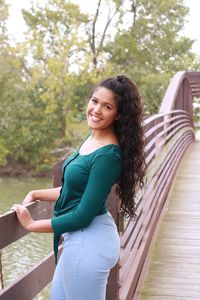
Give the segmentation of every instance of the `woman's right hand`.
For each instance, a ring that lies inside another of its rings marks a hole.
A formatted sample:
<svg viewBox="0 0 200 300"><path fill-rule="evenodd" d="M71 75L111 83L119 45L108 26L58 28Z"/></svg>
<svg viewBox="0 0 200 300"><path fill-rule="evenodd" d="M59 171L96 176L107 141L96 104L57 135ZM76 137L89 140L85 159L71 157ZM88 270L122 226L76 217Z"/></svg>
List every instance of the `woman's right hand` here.
<svg viewBox="0 0 200 300"><path fill-rule="evenodd" d="M30 191L26 196L23 201L22 204L24 204L22 205L27 204L34 201L35 200L33 196L33 191Z"/></svg>

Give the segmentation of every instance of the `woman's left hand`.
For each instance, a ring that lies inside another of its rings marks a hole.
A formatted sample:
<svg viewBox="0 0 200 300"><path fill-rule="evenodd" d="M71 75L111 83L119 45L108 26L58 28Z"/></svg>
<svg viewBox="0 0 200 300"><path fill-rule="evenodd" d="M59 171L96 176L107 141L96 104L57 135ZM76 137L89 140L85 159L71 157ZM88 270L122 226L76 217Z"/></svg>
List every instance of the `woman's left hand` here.
<svg viewBox="0 0 200 300"><path fill-rule="evenodd" d="M12 210L16 212L17 216L18 219L21 224L24 228L24 229L29 230L30 230L30 226L34 221L31 216L28 210L24 205L18 204L14 204L11 209Z"/></svg>

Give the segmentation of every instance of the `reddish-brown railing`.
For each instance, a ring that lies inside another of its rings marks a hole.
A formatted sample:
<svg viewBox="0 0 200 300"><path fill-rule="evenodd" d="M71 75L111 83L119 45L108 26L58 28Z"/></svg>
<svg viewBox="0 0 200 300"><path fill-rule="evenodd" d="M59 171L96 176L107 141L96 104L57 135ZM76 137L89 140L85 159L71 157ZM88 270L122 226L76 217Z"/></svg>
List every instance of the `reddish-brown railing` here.
<svg viewBox="0 0 200 300"><path fill-rule="evenodd" d="M138 196L137 207L137 218L135 222L129 220L121 237L121 246L122 248L120 260L119 279L119 297L112 299L127 300L139 299L139 295L149 257L149 254L157 233L166 202L168 192L176 172L178 166L184 153L188 146L194 139L193 111L192 104L193 98L200 96L200 72L178 72L174 77L171 82L162 101L159 113L149 118L145 121L146 129L146 159L148 166L147 183L145 191Z"/></svg>
<svg viewBox="0 0 200 300"><path fill-rule="evenodd" d="M125 228L121 234L121 256L118 264L112 271L109 277L106 300L129 300L136 299L143 281L146 266L148 261L149 251L157 232L170 186L172 182L179 163L184 153L188 146L194 139L192 115L192 99L200 94L200 72L180 72L175 75L169 86L162 103L159 114L152 116L145 120L146 140L146 158L148 166L148 170L147 183L144 191L140 191L137 198L137 218L135 222L128 220L124 226ZM20 300L27 300L31 299L45 286L51 281L54 268L54 263L53 252L48 257L20 278L0 291L0 300L6 300L15 299L17 294ZM23 236L27 234L19 224L15 215L12 211L0 217L0 250ZM38 202L28 206L35 218L44 218L52 216L52 205ZM109 207L118 225L119 223L119 216L118 201L113 191L109 197ZM61 162L53 169L54 186L59 185L61 174L60 169L63 162Z"/></svg>
<svg viewBox="0 0 200 300"><path fill-rule="evenodd" d="M159 223L160 216L164 207L168 192L170 187L179 163L186 149L194 138L193 130L191 120L189 116L185 111L177 110L168 113L158 114L146 120L146 124L147 128L146 132L147 142L146 149L148 169L146 190L138 196L137 207L137 218L135 222L129 221L122 235L121 242L122 250L121 252L119 278L120 282L119 297L120 300L130 300L135 299L140 288L144 274L145 266L147 262L149 249L157 227Z"/></svg>
<svg viewBox="0 0 200 300"><path fill-rule="evenodd" d="M52 275L54 271L55 265L54 256L52 252L48 257L46 257L39 263L20 277L0 291L0 299L3 300L17 299L24 300L30 300L40 292L52 279ZM0 249L3 249L7 246L29 233L20 226L18 221L14 212L8 212L0 217ZM34 219L50 218L52 214L52 205L49 203L35 202L27 206L32 215ZM23 257L23 248L21 254ZM3 262L2 263L2 267L4 267Z"/></svg>
<svg viewBox="0 0 200 300"><path fill-rule="evenodd" d="M162 102L161 105L159 113L165 112L169 112L173 110L176 110L181 109L187 111L192 118L193 114L192 101L193 96L192 93L192 89L190 81L190 78L187 72L180 72L176 73L173 79L169 85Z"/></svg>

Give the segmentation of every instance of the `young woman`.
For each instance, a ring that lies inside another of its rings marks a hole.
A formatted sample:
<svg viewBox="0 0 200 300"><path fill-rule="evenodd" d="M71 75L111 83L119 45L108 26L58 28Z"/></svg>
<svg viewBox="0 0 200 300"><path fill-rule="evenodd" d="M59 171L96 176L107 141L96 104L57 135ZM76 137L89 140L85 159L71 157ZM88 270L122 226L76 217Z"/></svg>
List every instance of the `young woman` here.
<svg viewBox="0 0 200 300"><path fill-rule="evenodd" d="M136 85L125 76L118 76L114 78L108 78L94 88L87 106L87 122L91 133L75 153L64 162L63 169L62 187L50 189L32 191L28 193L21 206L16 204L12 208L17 214L19 220L24 228L32 232L54 232L54 250L57 257L58 242L61 235L63 239L63 251L56 267L51 290L51 300L57 300L65 299L70 300L104 300L105 296L107 279L111 268L117 263L120 251L120 241L116 226L106 206L106 199L113 185L116 184L116 192L121 199L121 211L124 216L135 217L134 205L134 197L138 188L142 187L145 173L144 136L142 121L143 113L141 99ZM24 205L37 199L44 201L56 201L53 218L49 220L33 220L30 214Z"/></svg>

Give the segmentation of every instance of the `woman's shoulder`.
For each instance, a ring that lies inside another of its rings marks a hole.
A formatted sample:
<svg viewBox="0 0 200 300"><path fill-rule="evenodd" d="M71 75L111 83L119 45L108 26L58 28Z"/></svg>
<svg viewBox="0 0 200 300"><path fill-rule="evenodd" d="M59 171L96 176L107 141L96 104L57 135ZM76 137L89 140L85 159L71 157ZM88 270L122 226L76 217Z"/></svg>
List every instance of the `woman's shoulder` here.
<svg viewBox="0 0 200 300"><path fill-rule="evenodd" d="M119 176L119 174L121 174L123 162L122 156L122 152L120 146L116 144L108 144L98 149L91 158L90 162L90 166L97 170L97 175L101 177L102 175L102 180L103 180L109 176L109 179L112 173L115 178L115 176Z"/></svg>
<svg viewBox="0 0 200 300"><path fill-rule="evenodd" d="M108 159L112 158L113 159L121 159L122 157L122 152L120 146L117 144L107 144L97 149L94 153L94 154L93 158L95 159L99 157L107 157Z"/></svg>

